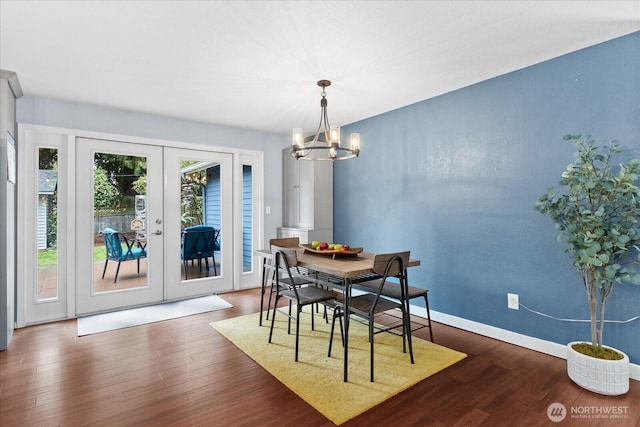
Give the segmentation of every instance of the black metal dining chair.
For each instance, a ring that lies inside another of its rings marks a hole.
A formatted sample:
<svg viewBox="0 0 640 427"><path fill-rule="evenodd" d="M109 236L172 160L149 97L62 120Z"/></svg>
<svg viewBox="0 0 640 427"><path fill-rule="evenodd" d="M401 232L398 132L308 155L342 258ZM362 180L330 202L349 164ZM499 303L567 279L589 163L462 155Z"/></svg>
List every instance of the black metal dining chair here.
<svg viewBox="0 0 640 427"><path fill-rule="evenodd" d="M297 279L301 278L296 274L295 269L298 263L297 258L297 254L295 249L272 246L272 252L274 256L276 280L276 293L274 307L272 314L269 338L268 343L272 342L276 313L282 313L288 317L288 334L291 334L291 320L295 321L296 325L295 338L295 361L298 362L299 344L299 322L302 311L305 306L311 306L311 328L314 329L314 321L313 304L320 303L328 303L335 300L336 296L335 292L315 286L312 282L302 286L297 285ZM278 308L278 302L283 297L289 301L288 307L288 311ZM292 313L292 306L295 302L296 308L296 312L294 316Z"/></svg>
<svg viewBox="0 0 640 427"><path fill-rule="evenodd" d="M270 246L273 255L275 251L280 248L297 248L299 245L299 237L293 237L291 238L274 238L270 239ZM294 268L296 273L290 280L287 276L280 279L280 284L290 286L294 285L297 286L301 286L310 283L309 279L302 277L302 273L306 273L306 269L302 269L296 265ZM272 271L270 282L271 282L270 291L267 307L266 319L269 320L269 312L271 309L273 296L276 291L276 273L275 268ZM272 267L275 267L275 259L271 262L273 263ZM263 288L263 295L265 291Z"/></svg>
<svg viewBox="0 0 640 427"><path fill-rule="evenodd" d="M410 300L417 298L424 298L426 313L427 324L429 329L430 341L433 342L433 336L428 297L429 289L409 285L408 273L405 270L404 277L407 283L404 296L402 294L400 286L384 286L381 295L401 301L405 303L405 309L408 317L411 319L410 308ZM376 292L380 284L381 278L367 281L354 283L353 288L368 292Z"/></svg>
<svg viewBox="0 0 640 427"><path fill-rule="evenodd" d="M374 335L384 332L397 333L398 327L401 327L403 343L403 352L406 353L407 344L412 365L414 361L411 334L410 321L404 302L407 284L406 279L406 267L409 261L409 251L395 253L379 254L374 255L373 272L380 276L376 286L370 292L350 297L350 314L365 320L368 326L370 349L370 381L374 383ZM375 323L376 316L394 309L399 309L402 313L402 320L400 325L395 322L391 324ZM345 304L343 300L336 304L333 317L329 345L328 356L331 356L332 345L336 319L339 319L345 315ZM401 299L395 300L383 296L383 288L397 288ZM397 283L388 279L397 278Z"/></svg>

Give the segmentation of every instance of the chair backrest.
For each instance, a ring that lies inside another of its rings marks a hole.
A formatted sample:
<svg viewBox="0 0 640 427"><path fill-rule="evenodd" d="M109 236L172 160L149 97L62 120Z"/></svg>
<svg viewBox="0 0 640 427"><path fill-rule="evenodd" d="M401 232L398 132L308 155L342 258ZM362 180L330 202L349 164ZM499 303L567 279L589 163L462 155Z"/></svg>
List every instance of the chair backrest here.
<svg viewBox="0 0 640 427"><path fill-rule="evenodd" d="M276 255L275 256L276 266L282 269L290 270L291 268L296 267L298 263L297 258L297 253L295 249L277 246L273 245L275 246L271 246L272 253Z"/></svg>
<svg viewBox="0 0 640 427"><path fill-rule="evenodd" d="M276 246L272 246L271 248L274 255L275 268L276 272L277 292L280 294L282 279L285 279L286 286L293 290L299 303L299 296L297 286L295 286L294 271L298 271L298 266L297 253L295 249Z"/></svg>
<svg viewBox="0 0 640 427"><path fill-rule="evenodd" d="M406 270L410 256L410 251L403 251L394 253L378 254L374 255L374 261L373 272L381 276L376 293L376 298L372 308L374 308L378 300L383 293L383 289L389 289L389 286L401 288L399 289L400 300L404 300L408 292L407 288L408 284L406 274ZM387 280L392 277L397 278L399 283Z"/></svg>
<svg viewBox="0 0 640 427"><path fill-rule="evenodd" d="M207 255L212 255L216 245L216 232L215 228L209 226L200 225L196 226L188 227L183 230L182 254L184 258L197 257Z"/></svg>
<svg viewBox="0 0 640 427"><path fill-rule="evenodd" d="M294 247L298 247L300 242L299 241L299 237L291 237L287 238L273 238L269 240L270 246L271 247L275 246L287 248Z"/></svg>
<svg viewBox="0 0 640 427"><path fill-rule="evenodd" d="M401 252L378 254L374 255L374 259L373 272L385 278L392 277L396 277L404 274L408 264L409 263L410 251L405 251Z"/></svg>
<svg viewBox="0 0 640 427"><path fill-rule="evenodd" d="M214 250L218 251L221 249L220 244L219 236L220 236L221 229L215 229L214 238Z"/></svg>
<svg viewBox="0 0 640 427"><path fill-rule="evenodd" d="M122 255L122 244L120 234L119 232L113 229L109 228L105 228L103 231L103 238L104 238L107 255L107 257L113 259L119 259Z"/></svg>

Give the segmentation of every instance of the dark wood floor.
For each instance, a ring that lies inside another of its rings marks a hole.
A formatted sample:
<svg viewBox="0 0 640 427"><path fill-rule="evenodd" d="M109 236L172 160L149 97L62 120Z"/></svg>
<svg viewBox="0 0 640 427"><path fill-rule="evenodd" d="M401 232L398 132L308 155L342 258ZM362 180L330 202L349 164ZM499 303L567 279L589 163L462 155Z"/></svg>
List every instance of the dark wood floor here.
<svg viewBox="0 0 640 427"><path fill-rule="evenodd" d="M259 310L259 289L222 295L234 308L79 338L76 334L76 321L72 320L20 329L15 332L7 351L0 352L0 426L271 426L329 426L333 424L292 392L209 326L209 322L255 312ZM625 396L609 397L593 394L574 385L566 376L566 361L439 324L434 324L436 343L467 353L467 358L348 422L344 426L535 426L558 425L593 426L640 426L640 382L631 380L631 389ZM626 412L624 419L566 419L560 423L552 423L547 416L547 408L554 402L562 403L568 410L593 411L615 407ZM421 329L415 334L426 339L429 330Z"/></svg>

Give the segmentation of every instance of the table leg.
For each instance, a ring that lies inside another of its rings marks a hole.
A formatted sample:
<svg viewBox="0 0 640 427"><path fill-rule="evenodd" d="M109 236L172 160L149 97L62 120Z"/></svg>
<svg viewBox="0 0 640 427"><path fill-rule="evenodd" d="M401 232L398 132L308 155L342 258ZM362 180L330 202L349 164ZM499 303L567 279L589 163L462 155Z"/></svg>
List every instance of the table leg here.
<svg viewBox="0 0 640 427"><path fill-rule="evenodd" d="M264 303L264 296L266 291L266 287L267 279L266 273L267 267L266 269L267 259L263 258L262 274L261 287L261 294L260 309L259 322L259 326L262 326L263 307Z"/></svg>
<svg viewBox="0 0 640 427"><path fill-rule="evenodd" d="M344 279L344 345L344 382L348 382L348 351L349 345L348 341L349 335L350 313L351 286L350 279Z"/></svg>

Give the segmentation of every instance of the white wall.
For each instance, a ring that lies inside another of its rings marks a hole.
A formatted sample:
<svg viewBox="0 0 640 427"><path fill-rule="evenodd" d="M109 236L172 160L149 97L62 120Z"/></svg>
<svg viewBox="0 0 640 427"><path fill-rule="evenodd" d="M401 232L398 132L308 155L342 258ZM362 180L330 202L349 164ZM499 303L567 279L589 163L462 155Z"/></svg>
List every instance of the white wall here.
<svg viewBox="0 0 640 427"><path fill-rule="evenodd" d="M12 88L12 84L20 91L15 73L2 70L0 81L0 207L0 258L0 350L6 350L13 333L15 321L16 248L16 184L8 181L7 170L7 132L9 132L17 144L15 120L15 95Z"/></svg>
<svg viewBox="0 0 640 427"><path fill-rule="evenodd" d="M104 107L35 97L21 97L17 103L17 122L21 123L107 133L117 135L132 136L212 146L251 150L264 152L264 205L271 207L271 214L264 217L264 242L277 235L277 229L282 223L282 168L281 151L288 143L288 130L283 130L283 134L263 132L171 118Z"/></svg>

